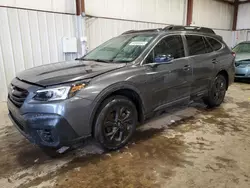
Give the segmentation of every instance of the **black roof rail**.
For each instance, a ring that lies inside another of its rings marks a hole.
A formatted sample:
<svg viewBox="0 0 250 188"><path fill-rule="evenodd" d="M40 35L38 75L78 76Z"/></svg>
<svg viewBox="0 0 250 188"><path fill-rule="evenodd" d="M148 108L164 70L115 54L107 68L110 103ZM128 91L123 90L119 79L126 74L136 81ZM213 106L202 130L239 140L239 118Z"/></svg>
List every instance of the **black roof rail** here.
<svg viewBox="0 0 250 188"><path fill-rule="evenodd" d="M174 25L170 25L172 26L168 26L163 29L163 30L168 31L192 31L206 33L215 34L215 31L214 33L213 29L208 28L204 27L190 26L184 26Z"/></svg>
<svg viewBox="0 0 250 188"><path fill-rule="evenodd" d="M123 33L122 34L122 35L125 34L137 33L142 32L158 32L162 30L162 28L156 28L158 29L154 29L140 30L130 30Z"/></svg>

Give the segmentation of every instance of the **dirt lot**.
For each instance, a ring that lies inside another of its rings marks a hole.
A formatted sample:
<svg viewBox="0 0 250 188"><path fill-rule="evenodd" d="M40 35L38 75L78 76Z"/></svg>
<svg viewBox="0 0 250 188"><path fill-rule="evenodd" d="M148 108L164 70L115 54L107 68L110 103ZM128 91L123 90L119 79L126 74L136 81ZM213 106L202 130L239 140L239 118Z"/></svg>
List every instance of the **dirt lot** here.
<svg viewBox="0 0 250 188"><path fill-rule="evenodd" d="M101 188L108 187L157 187L178 188L182 187L186 188L211 187L230 187L250 188L250 84L237 83L230 87L223 105L219 108L211 110L206 109L203 104L195 104L188 108L184 109L179 109L173 112L168 112L144 125L138 130L134 139L126 148L116 152L104 153L89 141L86 145L64 155L58 159L51 159L43 154L37 147L32 145L22 137L22 135L13 127L8 119L6 105L5 103L0 103L0 187L4 188L21 187L19 188L38 187L60 187L64 188L81 187Z"/></svg>

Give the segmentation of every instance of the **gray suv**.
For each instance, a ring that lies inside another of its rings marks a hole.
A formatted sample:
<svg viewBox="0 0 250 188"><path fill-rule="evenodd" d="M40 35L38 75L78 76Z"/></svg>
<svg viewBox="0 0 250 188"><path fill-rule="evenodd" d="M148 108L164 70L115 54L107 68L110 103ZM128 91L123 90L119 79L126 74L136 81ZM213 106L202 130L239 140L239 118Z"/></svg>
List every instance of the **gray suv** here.
<svg viewBox="0 0 250 188"><path fill-rule="evenodd" d="M88 137L94 137L103 149L114 150L123 147L128 142L135 132L136 126L152 116L156 112L162 111L169 107L188 104L192 101L202 98L209 107L219 106L223 101L227 89L234 79L234 56L221 37L215 34L212 29L200 27L170 26L163 29L134 31L129 31L104 43L81 58L76 60L45 65L26 70L17 75L12 81L8 90L8 102L9 116L15 126L27 139L36 144L46 151L52 149L56 151L64 146L69 147L84 140Z"/></svg>

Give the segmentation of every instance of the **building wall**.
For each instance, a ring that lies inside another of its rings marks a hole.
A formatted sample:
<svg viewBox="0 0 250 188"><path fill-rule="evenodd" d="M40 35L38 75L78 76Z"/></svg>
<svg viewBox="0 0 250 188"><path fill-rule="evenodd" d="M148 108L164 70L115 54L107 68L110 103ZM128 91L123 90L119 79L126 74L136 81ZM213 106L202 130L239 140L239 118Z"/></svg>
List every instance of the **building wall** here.
<svg viewBox="0 0 250 188"><path fill-rule="evenodd" d="M186 21L186 0L85 0L86 12L87 15L91 16L86 19L86 29L88 41L88 46L90 50L94 48L98 45L107 40L120 34L125 31L135 29L142 29L161 28L167 26L167 24L183 25Z"/></svg>
<svg viewBox="0 0 250 188"><path fill-rule="evenodd" d="M180 25L184 24L185 19L185 14L186 0L85 0L86 8L86 14L98 17L103 17L123 19L128 20L141 21L157 23L172 24L180 24Z"/></svg>
<svg viewBox="0 0 250 188"><path fill-rule="evenodd" d="M0 34L0 95L0 101L6 99L7 89L6 91L7 86L17 73L21 71L32 67L54 62L61 61L76 57L72 54L65 55L62 51L62 38L66 36L69 37L75 36L75 16L71 15L50 13L43 12L0 7L0 23L1 27Z"/></svg>
<svg viewBox="0 0 250 188"><path fill-rule="evenodd" d="M246 29L250 29L250 24L249 20L250 16L250 3L245 3L247 4L243 4L239 5L238 15L237 26L237 30Z"/></svg>
<svg viewBox="0 0 250 188"><path fill-rule="evenodd" d="M250 24L249 20L250 16L250 3L246 3L244 4L240 4L239 6L237 22L237 31L234 31L233 34L233 46L234 46L241 42L246 41L250 41Z"/></svg>
<svg viewBox="0 0 250 188"><path fill-rule="evenodd" d="M0 5L2 6L6 6L22 8L38 10L50 11L57 12L70 13L74 14L76 9L75 2L75 0L0 0Z"/></svg>
<svg viewBox="0 0 250 188"><path fill-rule="evenodd" d="M233 16L234 10L233 6L228 4L213 0L194 0L193 15L193 24L201 26L204 26L216 29L229 30L233 29L232 28L233 20Z"/></svg>

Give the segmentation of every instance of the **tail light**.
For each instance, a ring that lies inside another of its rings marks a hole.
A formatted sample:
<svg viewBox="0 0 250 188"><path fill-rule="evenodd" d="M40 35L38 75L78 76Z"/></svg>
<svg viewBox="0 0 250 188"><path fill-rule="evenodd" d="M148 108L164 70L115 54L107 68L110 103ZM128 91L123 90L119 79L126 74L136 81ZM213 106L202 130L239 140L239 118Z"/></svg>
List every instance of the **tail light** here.
<svg viewBox="0 0 250 188"><path fill-rule="evenodd" d="M234 52L232 52L232 56L235 57L236 57L236 53Z"/></svg>

